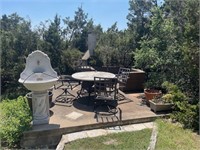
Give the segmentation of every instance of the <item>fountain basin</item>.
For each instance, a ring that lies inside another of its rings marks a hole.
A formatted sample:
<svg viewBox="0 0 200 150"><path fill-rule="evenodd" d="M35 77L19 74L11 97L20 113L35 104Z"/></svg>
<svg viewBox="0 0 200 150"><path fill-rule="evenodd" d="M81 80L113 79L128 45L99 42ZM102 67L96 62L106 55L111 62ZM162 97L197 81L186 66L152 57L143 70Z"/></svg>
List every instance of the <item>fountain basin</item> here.
<svg viewBox="0 0 200 150"><path fill-rule="evenodd" d="M22 78L21 77L18 81L24 85L28 90L33 91L45 91L49 89L51 87L57 82L58 78L59 77L52 77L43 73L33 73L33 74L29 76L28 80Z"/></svg>

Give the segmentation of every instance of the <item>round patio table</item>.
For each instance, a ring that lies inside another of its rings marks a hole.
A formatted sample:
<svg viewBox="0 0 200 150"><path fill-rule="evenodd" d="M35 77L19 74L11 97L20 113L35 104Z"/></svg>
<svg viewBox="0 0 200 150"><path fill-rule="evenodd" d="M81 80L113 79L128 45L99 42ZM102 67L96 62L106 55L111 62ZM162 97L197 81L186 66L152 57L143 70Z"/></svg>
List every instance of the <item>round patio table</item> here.
<svg viewBox="0 0 200 150"><path fill-rule="evenodd" d="M116 77L115 74L109 72L97 71L85 71L83 72L79 72L72 74L72 77L77 80L84 81L94 81L94 77L99 77L110 78L114 78Z"/></svg>
<svg viewBox="0 0 200 150"><path fill-rule="evenodd" d="M83 89L86 89L88 91L89 95L89 98L92 91L92 87L94 83L94 77L99 77L110 78L114 78L116 77L115 74L109 72L97 71L85 71L83 72L79 72L72 74L72 78L76 79L77 80L83 81L82 84L82 89L80 91ZM80 95L79 93L78 95Z"/></svg>

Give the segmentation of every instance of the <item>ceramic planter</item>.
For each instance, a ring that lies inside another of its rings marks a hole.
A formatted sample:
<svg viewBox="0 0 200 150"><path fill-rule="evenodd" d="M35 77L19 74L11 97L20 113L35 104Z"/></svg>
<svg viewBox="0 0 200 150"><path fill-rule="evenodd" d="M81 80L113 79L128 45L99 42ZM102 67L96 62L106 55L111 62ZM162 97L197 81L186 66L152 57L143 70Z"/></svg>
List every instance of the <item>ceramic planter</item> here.
<svg viewBox="0 0 200 150"><path fill-rule="evenodd" d="M149 101L151 110L153 110L155 112L164 111L168 111L172 109L173 104L169 103L156 103L152 101Z"/></svg>
<svg viewBox="0 0 200 150"><path fill-rule="evenodd" d="M152 89L145 89L144 92L146 100L147 105L149 105L149 101L159 96L161 96L162 92L161 94L161 91Z"/></svg>
<svg viewBox="0 0 200 150"><path fill-rule="evenodd" d="M146 99L149 100L151 100L157 97L161 96L161 94L162 94L160 90L149 89L145 89L144 91Z"/></svg>
<svg viewBox="0 0 200 150"><path fill-rule="evenodd" d="M146 103L149 107L149 101L157 97L160 97L162 93L160 90L150 89L145 89L144 92L146 100Z"/></svg>

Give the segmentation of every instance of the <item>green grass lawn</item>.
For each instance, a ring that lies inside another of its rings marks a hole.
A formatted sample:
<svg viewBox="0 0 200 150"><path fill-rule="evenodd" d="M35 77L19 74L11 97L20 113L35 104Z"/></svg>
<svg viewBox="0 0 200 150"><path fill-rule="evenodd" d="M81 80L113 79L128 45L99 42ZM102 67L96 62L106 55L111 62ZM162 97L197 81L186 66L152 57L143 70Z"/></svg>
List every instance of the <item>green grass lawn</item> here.
<svg viewBox="0 0 200 150"><path fill-rule="evenodd" d="M145 150L148 148L150 140L151 134L152 129L143 129L145 130L131 132L127 132L110 134L105 136L101 136L93 138L87 138L78 140L65 144L65 150L73 149L80 150L80 149L87 150L111 150L118 149L123 150L121 149L128 150L126 149L137 150Z"/></svg>
<svg viewBox="0 0 200 150"><path fill-rule="evenodd" d="M156 146L156 150L200 150L200 136L197 135L189 130L184 129L179 125L170 123L169 121L161 120L157 120L158 130L158 134Z"/></svg>
<svg viewBox="0 0 200 150"><path fill-rule="evenodd" d="M111 150L115 149L120 150L124 149L125 150L129 149L138 150L146 150L149 145L151 134L152 129L143 129L145 130L130 132L126 132L113 134L109 134L109 135L92 138L87 138L78 140L65 144L65 150L72 149L80 150L80 149L84 150L88 149L93 150ZM157 120L156 123L158 127L158 133L156 146L156 150L200 150L200 136L199 136L195 133L189 130L183 129L180 125L171 123L171 122L164 120Z"/></svg>

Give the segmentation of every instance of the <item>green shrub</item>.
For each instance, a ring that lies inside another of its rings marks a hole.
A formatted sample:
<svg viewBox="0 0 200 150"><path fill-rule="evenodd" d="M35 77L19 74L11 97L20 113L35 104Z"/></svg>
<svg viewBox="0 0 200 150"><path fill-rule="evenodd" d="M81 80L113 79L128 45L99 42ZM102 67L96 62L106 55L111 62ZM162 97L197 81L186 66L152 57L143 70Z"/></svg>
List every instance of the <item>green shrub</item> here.
<svg viewBox="0 0 200 150"><path fill-rule="evenodd" d="M166 89L168 94L170 94L171 95L170 100L174 105L174 109L171 115L171 117L172 119L181 123L185 126L183 127L190 128L196 130L198 130L199 126L198 124L199 116L199 105L193 105L189 103L189 99L177 86L173 84L168 82L164 82L162 85L162 87Z"/></svg>
<svg viewBox="0 0 200 150"><path fill-rule="evenodd" d="M162 88L166 89L167 91L167 93L173 93L179 91L178 86L174 85L174 84L167 81L166 81L162 83Z"/></svg>
<svg viewBox="0 0 200 150"><path fill-rule="evenodd" d="M0 118L1 122L0 123L0 137L3 143L7 143L5 144L10 147L18 146L20 139L24 131L26 131L30 129L31 128L31 124L30 123L32 119L30 109L27 102L27 99L21 96L16 99L12 100L7 99L0 102L0 111L1 109Z"/></svg>
<svg viewBox="0 0 200 150"><path fill-rule="evenodd" d="M177 121L183 124L185 128L189 128L191 129L198 130L199 126L198 124L199 118L199 109L198 105L192 105L187 102L188 101L184 101L182 102L177 102L176 105L176 109L171 115L171 117L172 119Z"/></svg>

